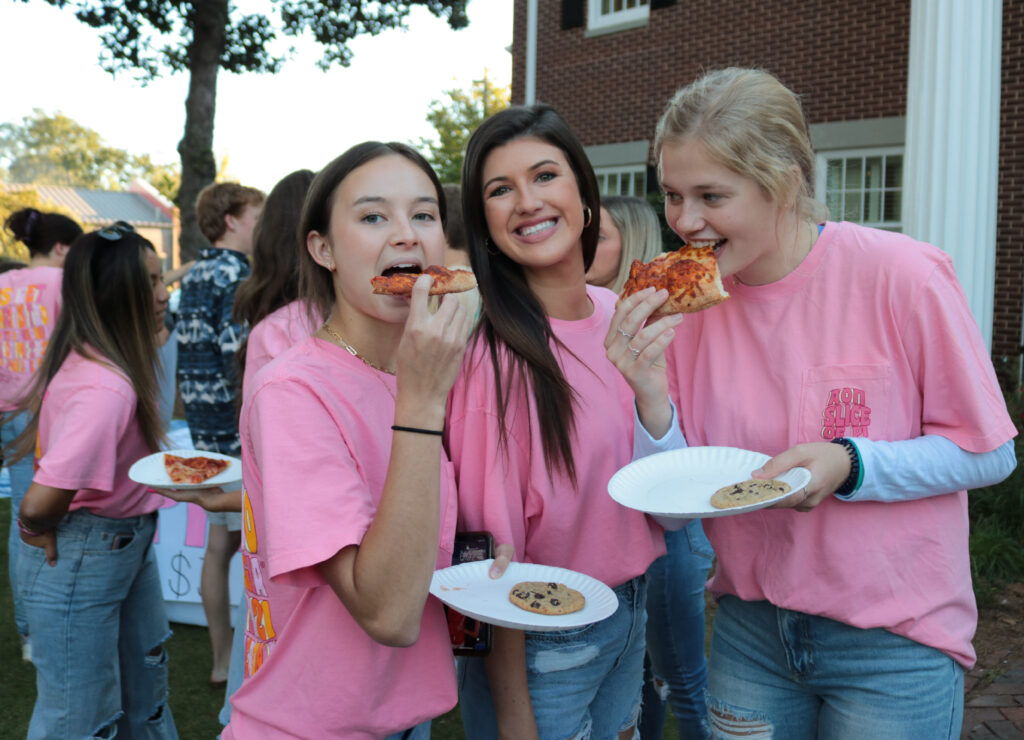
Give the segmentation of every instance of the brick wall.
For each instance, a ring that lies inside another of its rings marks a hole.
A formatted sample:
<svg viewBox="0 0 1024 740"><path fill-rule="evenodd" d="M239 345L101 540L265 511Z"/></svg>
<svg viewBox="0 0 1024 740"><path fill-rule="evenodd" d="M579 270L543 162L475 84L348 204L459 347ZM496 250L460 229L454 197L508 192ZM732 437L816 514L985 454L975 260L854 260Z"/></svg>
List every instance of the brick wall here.
<svg viewBox="0 0 1024 740"><path fill-rule="evenodd" d="M1016 358L1020 353L1024 270L1024 0L1003 0L1003 31L1000 143L999 162L999 197L997 217L997 243L994 305L993 352L998 368L1002 357Z"/></svg>
<svg viewBox="0 0 1024 740"><path fill-rule="evenodd" d="M587 39L584 27L561 31L561 0L538 0L537 100L552 104L563 114L587 146L653 138L655 123L674 91L707 69L733 65L766 67L800 95L810 123L905 115L910 11L910 0L875 0L865 3L829 0L679 0L672 6L652 11L648 26ZM993 356L1017 356L1020 344L1024 267L1024 0L1004 0L1002 114ZM524 101L526 0L515 0L512 101Z"/></svg>

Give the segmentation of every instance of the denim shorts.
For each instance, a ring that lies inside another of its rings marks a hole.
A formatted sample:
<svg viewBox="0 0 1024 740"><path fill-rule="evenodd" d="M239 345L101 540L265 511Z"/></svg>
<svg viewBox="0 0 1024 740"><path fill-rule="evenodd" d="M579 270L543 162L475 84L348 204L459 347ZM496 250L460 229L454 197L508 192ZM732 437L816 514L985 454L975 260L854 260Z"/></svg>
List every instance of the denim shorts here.
<svg viewBox="0 0 1024 740"><path fill-rule="evenodd" d="M775 738L779 740L862 740L868 737L887 740L956 740L960 735L963 713L963 668L942 652L882 629L860 629L831 619L778 608L766 601L747 602L733 596L723 596L718 605L711 644L707 705L712 738Z"/></svg>
<svg viewBox="0 0 1024 740"><path fill-rule="evenodd" d="M619 732L635 725L639 714L645 649L646 609L646 584L642 575L614 588L619 604L616 612L606 619L580 628L546 632L526 631L526 661L530 696L540 740L564 740L568 739L615 740ZM476 658L464 658L459 661L460 706L467 740L497 738L495 717L483 660Z"/></svg>
<svg viewBox="0 0 1024 740"><path fill-rule="evenodd" d="M20 542L17 581L25 604L33 642L33 660L36 669L37 695L27 738L40 739L111 737L116 729L118 737L173 740L178 737L168 703L167 657L162 645L170 634L152 543L156 524L155 513L117 520L78 510L66 515L57 528L57 564L49 567L42 549Z"/></svg>

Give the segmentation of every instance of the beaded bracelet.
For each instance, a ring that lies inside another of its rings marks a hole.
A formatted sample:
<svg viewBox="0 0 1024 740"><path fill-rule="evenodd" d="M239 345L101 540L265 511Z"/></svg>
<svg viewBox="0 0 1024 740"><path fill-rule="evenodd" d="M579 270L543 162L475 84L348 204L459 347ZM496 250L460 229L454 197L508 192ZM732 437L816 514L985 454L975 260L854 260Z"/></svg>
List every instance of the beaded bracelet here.
<svg viewBox="0 0 1024 740"><path fill-rule="evenodd" d="M19 517L17 517L16 521L19 531L24 535L31 538L38 537L53 529L51 528L38 532L27 528Z"/></svg>
<svg viewBox="0 0 1024 740"><path fill-rule="evenodd" d="M833 493L842 496L847 496L852 493L858 488L861 481L860 477L862 464L858 449L852 441L846 438L834 438L829 442L843 446L846 450L850 458L850 471L847 477Z"/></svg>
<svg viewBox="0 0 1024 740"><path fill-rule="evenodd" d="M391 429L395 431L399 431L422 434L438 436L443 436L443 430L432 430L406 426L392 425Z"/></svg>

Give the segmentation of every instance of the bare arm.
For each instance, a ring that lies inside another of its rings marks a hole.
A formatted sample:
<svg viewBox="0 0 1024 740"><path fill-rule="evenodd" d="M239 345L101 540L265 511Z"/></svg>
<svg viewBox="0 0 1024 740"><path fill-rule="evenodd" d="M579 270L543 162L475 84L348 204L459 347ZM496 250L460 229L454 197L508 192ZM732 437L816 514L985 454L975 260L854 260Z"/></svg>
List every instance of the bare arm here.
<svg viewBox="0 0 1024 740"><path fill-rule="evenodd" d="M539 737L529 695L525 651L525 634L519 630L494 627L494 643L491 654L485 658L485 666L495 708L499 739L504 740L532 740Z"/></svg>
<svg viewBox="0 0 1024 740"><path fill-rule="evenodd" d="M75 491L47 486L33 482L23 498L20 509L17 514L22 540L28 544L45 550L47 562L51 566L56 566L57 560L56 527L67 513Z"/></svg>

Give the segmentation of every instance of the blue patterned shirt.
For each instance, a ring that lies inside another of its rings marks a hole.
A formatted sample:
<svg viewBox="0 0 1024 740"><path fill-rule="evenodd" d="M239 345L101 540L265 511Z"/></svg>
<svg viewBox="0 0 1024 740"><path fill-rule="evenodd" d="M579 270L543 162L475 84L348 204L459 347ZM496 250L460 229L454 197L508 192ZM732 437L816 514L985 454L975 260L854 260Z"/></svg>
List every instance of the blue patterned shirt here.
<svg viewBox="0 0 1024 740"><path fill-rule="evenodd" d="M236 411L236 401L239 385L235 355L247 333L247 325L233 322L232 315L236 288L252 271L244 254L233 250L211 247L200 249L200 258L182 280L176 335L178 343L178 381L191 434L197 449L218 451L227 454L239 454L240 448Z"/></svg>

